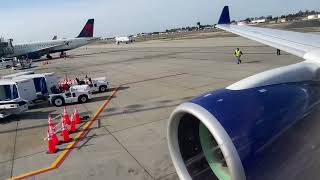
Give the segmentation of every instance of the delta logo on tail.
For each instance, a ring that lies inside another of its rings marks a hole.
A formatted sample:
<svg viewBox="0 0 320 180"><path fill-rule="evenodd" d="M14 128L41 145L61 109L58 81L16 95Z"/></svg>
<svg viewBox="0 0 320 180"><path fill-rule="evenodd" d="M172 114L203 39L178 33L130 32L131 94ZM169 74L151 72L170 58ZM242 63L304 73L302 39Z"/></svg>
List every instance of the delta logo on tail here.
<svg viewBox="0 0 320 180"><path fill-rule="evenodd" d="M89 19L80 33L77 37L77 38L84 37L93 37L94 21L94 19Z"/></svg>

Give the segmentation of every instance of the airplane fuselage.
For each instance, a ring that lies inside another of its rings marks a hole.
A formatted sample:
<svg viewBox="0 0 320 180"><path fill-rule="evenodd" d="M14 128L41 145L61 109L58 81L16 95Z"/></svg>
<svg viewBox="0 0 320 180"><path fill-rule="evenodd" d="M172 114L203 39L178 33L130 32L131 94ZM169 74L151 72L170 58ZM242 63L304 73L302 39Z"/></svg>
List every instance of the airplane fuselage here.
<svg viewBox="0 0 320 180"><path fill-rule="evenodd" d="M24 56L28 56L30 52L34 52L40 57L46 54L54 53L58 52L62 52L77 48L85 45L88 44L97 39L98 38L85 37L83 38L72 38L57 40L41 41L37 42L14 44L13 47L14 52L12 56L15 57ZM42 51L36 51L40 49L45 49Z"/></svg>
<svg viewBox="0 0 320 180"><path fill-rule="evenodd" d="M120 42L123 43L128 43L133 41L128 37L116 37L115 40L118 45Z"/></svg>

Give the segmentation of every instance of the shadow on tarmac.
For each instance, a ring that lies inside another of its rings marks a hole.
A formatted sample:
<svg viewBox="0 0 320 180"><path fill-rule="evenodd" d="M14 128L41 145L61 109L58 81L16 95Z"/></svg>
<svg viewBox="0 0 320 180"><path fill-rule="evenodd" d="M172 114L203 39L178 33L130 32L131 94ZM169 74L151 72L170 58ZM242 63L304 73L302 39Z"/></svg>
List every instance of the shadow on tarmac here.
<svg viewBox="0 0 320 180"><path fill-rule="evenodd" d="M0 122L0 126L2 124L6 124L18 121L25 120L29 121L30 120L43 120L43 123L29 127L25 127L19 128L19 125L17 129L13 128L8 130L0 131L0 134L11 133L11 132L27 130L37 128L47 127L48 126L47 117L48 119L48 114L50 114L54 117L58 115L59 114L51 113L55 111L44 111L46 112L40 111L41 112L36 111L38 112L27 112L23 114L19 115L12 116L9 118L5 118ZM92 113L88 111L86 112L80 113L81 118L82 117L87 116L91 114ZM59 122L61 120L59 119L55 120L55 121ZM87 122L84 120L82 120L83 123ZM82 126L81 124L79 128L83 127ZM35 115L36 113L36 117Z"/></svg>
<svg viewBox="0 0 320 180"><path fill-rule="evenodd" d="M118 89L118 91L125 90L131 87L127 86L120 86ZM108 88L107 92L111 92L115 90L117 88L115 87L111 87L113 88Z"/></svg>

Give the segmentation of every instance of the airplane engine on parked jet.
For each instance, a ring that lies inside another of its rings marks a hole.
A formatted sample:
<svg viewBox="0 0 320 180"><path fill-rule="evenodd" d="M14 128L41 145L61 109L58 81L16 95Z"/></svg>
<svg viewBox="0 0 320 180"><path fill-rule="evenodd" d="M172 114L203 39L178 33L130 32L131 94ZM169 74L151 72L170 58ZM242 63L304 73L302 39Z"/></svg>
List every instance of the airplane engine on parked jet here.
<svg viewBox="0 0 320 180"><path fill-rule="evenodd" d="M169 121L168 130L168 138L169 150L175 167L180 179L189 179L202 180L211 179L230 180L259 179L253 174L259 174L259 172L252 172L253 167L258 165L256 160L260 158L268 151L272 151L272 145L275 140L299 120L311 113L320 100L319 65L308 62L300 63L264 72L250 77L236 83L226 88L204 94L178 106L172 113Z"/></svg>
<svg viewBox="0 0 320 180"><path fill-rule="evenodd" d="M32 59L40 59L41 57L41 55L39 53L35 52L33 53L29 53L25 56L27 56L27 58Z"/></svg>

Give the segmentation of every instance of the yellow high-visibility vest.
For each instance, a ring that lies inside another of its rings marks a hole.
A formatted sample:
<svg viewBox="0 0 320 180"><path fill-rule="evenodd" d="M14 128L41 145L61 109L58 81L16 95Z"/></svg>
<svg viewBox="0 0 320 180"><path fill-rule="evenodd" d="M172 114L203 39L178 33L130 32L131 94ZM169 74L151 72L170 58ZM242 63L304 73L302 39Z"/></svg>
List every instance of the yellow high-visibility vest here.
<svg viewBox="0 0 320 180"><path fill-rule="evenodd" d="M241 56L241 51L240 50L236 50L235 53L236 56L239 57Z"/></svg>

